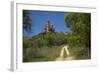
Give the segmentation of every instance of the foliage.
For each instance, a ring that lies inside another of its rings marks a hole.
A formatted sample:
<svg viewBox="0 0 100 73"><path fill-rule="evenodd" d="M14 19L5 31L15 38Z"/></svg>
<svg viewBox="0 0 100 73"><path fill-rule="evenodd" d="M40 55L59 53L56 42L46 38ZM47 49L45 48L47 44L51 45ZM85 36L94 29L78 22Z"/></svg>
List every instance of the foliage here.
<svg viewBox="0 0 100 73"><path fill-rule="evenodd" d="M65 15L65 18L66 26L70 28L71 30L72 31L68 33L67 37L67 41L70 46L70 47L75 48L76 47L81 49L76 49L77 53L74 54L75 56L77 54L77 57L81 57L80 58L84 56L86 58L88 58L88 55L86 54L90 54L91 50L90 51L91 45L91 14L89 13L67 13L69 14ZM88 52L86 52L87 49ZM80 50L82 51L79 51Z"/></svg>
<svg viewBox="0 0 100 73"><path fill-rule="evenodd" d="M91 57L91 53L89 49L88 48L78 47L72 47L70 50L72 56L73 56L77 59L79 60L80 58L80 60L85 59L90 59Z"/></svg>
<svg viewBox="0 0 100 73"><path fill-rule="evenodd" d="M90 59L91 57L91 14L89 13L68 13L64 15L66 16L65 17L66 27L68 27L72 30L71 31L67 33L61 32L55 32L41 33L32 37L33 38L28 38L24 36L23 37L23 62L29 62L46 61L51 61L56 60L57 57L59 57L62 47L66 45L69 45L69 51L72 53L70 54L76 58L74 59ZM30 18L31 19L30 15L31 11L29 12L28 10L28 12L24 10L23 13L24 18L23 21L23 28L24 30L29 32L31 29L31 22ZM64 50L65 54L64 52L64 56L66 59L66 53Z"/></svg>
<svg viewBox="0 0 100 73"><path fill-rule="evenodd" d="M86 47L90 48L90 44L91 40L89 39L91 39L90 34L91 36L91 14L89 13L69 13L65 18L65 20L67 24L67 25L71 30L72 32L68 34L69 39L70 39L69 41L72 45L72 42L75 47L76 44L80 46L80 45Z"/></svg>
<svg viewBox="0 0 100 73"><path fill-rule="evenodd" d="M32 23L32 19L31 15L32 11L30 10L23 10L23 31L25 31L29 33L31 31Z"/></svg>
<svg viewBox="0 0 100 73"><path fill-rule="evenodd" d="M35 45L37 42L38 46L45 46L45 45L49 47L50 46L51 47L55 45L59 45L66 44L67 43L67 39L65 34L62 32L58 32L52 33L54 32L49 32L45 34L36 35L38 36L33 36L31 40L34 41Z"/></svg>
<svg viewBox="0 0 100 73"><path fill-rule="evenodd" d="M66 35L62 32L54 32L56 33L52 32L49 32L45 34L39 34L35 36L33 36L33 37L29 39L30 38L25 38L24 36L23 43L23 51L24 49L23 53L24 57L23 58L23 62L27 62L40 61L52 61L56 59L60 54L60 51L63 45L67 43Z"/></svg>
<svg viewBox="0 0 100 73"><path fill-rule="evenodd" d="M27 54L26 56L27 50L30 46L31 48L31 42L27 37L23 37L23 61L27 61Z"/></svg>

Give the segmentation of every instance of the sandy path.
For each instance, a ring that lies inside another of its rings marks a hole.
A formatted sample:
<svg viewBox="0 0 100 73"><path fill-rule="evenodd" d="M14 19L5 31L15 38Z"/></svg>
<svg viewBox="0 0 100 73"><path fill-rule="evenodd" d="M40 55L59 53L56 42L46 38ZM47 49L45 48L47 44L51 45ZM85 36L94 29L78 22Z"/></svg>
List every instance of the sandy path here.
<svg viewBox="0 0 100 73"><path fill-rule="evenodd" d="M68 46L64 46L61 50L60 55L57 59L56 57L56 60L73 60L76 59L72 56L71 55L71 54L68 49ZM68 57L64 58L64 50L66 52L67 56Z"/></svg>

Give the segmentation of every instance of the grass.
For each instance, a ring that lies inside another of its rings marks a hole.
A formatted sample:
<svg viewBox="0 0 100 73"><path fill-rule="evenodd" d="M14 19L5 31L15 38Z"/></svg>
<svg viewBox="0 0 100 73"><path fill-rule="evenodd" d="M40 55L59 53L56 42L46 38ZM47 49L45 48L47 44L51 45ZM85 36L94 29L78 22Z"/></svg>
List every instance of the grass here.
<svg viewBox="0 0 100 73"><path fill-rule="evenodd" d="M32 47L27 49L26 56L27 60L22 61L24 62L36 62L49 61L55 61L57 57L58 58L60 55L61 50L64 45L59 45L61 46L55 46L49 47L45 46L40 48L34 48ZM89 59L91 58L91 55L89 50L88 49L84 49L81 47L71 47L73 48L69 48L69 50L71 54L71 56L75 57L76 60ZM64 58L68 57L67 56L65 50L64 53Z"/></svg>
<svg viewBox="0 0 100 73"><path fill-rule="evenodd" d="M27 54L26 52L27 55L26 57L27 59L28 60L23 62L34 62L47 61L53 61L58 57L60 56L60 52L63 46L62 44L61 46L57 46L47 47L47 46L40 48L32 48L32 47L27 49Z"/></svg>
<svg viewBox="0 0 100 73"><path fill-rule="evenodd" d="M74 56L77 60L90 59L91 59L91 52L88 48L78 47L72 47L70 50L72 56Z"/></svg>
<svg viewBox="0 0 100 73"><path fill-rule="evenodd" d="M39 35L35 36L30 39L24 37L23 42L23 62L35 62L50 61L55 61L56 59L56 58L60 57L60 55L62 47L66 45L66 44L68 45L66 37L67 36L63 34L65 33L59 33L55 32L57 33L48 33L43 36L44 35ZM74 47L76 46L72 47L72 45L69 49L69 53L70 52L72 57L76 57L74 58L78 60L85 59L90 59L91 57L91 53L90 49L81 47ZM67 56L66 52L64 50L64 58L68 57Z"/></svg>

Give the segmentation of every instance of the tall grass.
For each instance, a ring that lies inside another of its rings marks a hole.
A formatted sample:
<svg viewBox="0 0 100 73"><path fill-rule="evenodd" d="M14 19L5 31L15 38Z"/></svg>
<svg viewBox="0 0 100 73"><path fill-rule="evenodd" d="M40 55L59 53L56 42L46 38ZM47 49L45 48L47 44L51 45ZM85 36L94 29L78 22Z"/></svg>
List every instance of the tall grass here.
<svg viewBox="0 0 100 73"><path fill-rule="evenodd" d="M27 52L26 54L27 56L26 55L27 61L23 61L25 62L34 62L47 61L53 61L58 57L60 56L60 52L62 48L63 45L60 46L56 46L50 47L45 46L41 48L37 48L31 47L32 48L27 48Z"/></svg>

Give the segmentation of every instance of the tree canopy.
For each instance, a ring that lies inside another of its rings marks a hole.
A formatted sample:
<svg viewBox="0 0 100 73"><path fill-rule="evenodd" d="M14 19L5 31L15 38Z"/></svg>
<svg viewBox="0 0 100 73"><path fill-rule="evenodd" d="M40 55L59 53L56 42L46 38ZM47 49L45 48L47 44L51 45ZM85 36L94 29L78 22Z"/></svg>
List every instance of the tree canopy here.
<svg viewBox="0 0 100 73"><path fill-rule="evenodd" d="M91 58L91 14L89 13L67 13L66 15L65 13L65 18L66 26L70 28L71 32L70 31L67 35L67 41L70 47L72 47L72 52L73 50L72 54L75 56L77 57L75 58L86 59L86 58L89 59Z"/></svg>
<svg viewBox="0 0 100 73"><path fill-rule="evenodd" d="M91 36L90 38L91 32L91 14L89 13L69 13L66 15L65 13L65 18L66 26L70 28L72 32L71 31L68 35L68 39L70 43L70 44L75 46L75 45L87 47L89 48L91 44L90 45L91 41Z"/></svg>
<svg viewBox="0 0 100 73"><path fill-rule="evenodd" d="M29 32L31 31L32 23L32 16L31 15L32 11L30 10L23 10L23 31L30 33Z"/></svg>

